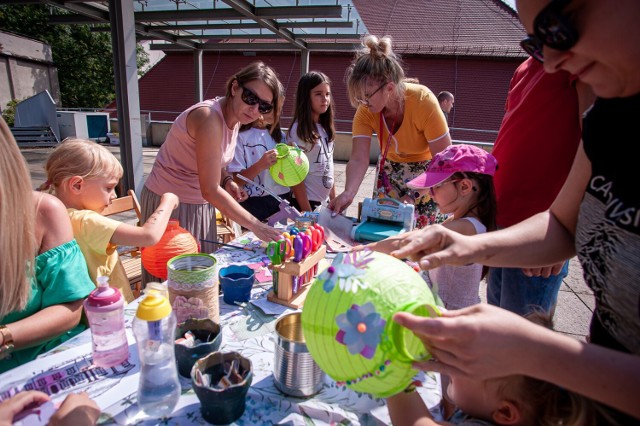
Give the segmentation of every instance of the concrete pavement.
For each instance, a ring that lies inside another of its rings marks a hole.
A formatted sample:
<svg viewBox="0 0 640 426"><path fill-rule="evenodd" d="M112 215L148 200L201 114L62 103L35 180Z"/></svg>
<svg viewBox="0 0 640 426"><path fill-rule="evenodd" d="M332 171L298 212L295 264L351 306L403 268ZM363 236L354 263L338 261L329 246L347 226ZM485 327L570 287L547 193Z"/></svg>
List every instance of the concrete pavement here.
<svg viewBox="0 0 640 426"><path fill-rule="evenodd" d="M593 293L586 285L583 278L582 269L575 257L570 264L569 273L560 290L554 320L556 330L583 341L588 333L590 318L595 306ZM29 149L23 148L22 152L28 163L34 187L38 186L45 181L44 164L47 156L51 149L41 148ZM375 167L370 165L363 182L353 203L346 212L348 216L357 216L357 203L372 194L374 181ZM335 177L337 193L341 192L344 187L346 176L346 162L335 162ZM159 148L143 148L143 159L146 178L150 171ZM482 301L486 301L486 284L482 282L480 293ZM110 150L119 158L119 147L109 146Z"/></svg>

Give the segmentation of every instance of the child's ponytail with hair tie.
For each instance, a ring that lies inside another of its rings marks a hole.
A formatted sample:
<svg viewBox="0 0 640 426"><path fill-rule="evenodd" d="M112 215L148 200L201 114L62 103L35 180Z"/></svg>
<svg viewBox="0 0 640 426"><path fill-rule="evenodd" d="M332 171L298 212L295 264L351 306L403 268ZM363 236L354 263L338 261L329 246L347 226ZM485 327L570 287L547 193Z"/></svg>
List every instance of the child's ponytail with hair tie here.
<svg viewBox="0 0 640 426"><path fill-rule="evenodd" d="M50 190L52 186L51 182L48 180L47 179L44 183L39 186L36 190L40 192L50 192Z"/></svg>

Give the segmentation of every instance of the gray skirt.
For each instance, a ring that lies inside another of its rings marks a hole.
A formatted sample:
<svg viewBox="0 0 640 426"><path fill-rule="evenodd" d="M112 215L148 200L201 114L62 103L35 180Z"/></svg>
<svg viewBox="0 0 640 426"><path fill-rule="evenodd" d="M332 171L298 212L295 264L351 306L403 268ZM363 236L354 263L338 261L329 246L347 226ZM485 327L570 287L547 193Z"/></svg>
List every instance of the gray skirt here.
<svg viewBox="0 0 640 426"><path fill-rule="evenodd" d="M208 203L204 204L191 204L180 202L178 208L174 210L171 215L171 219L178 219L180 226L190 232L198 242L201 248L200 251L204 253L213 253L218 247L214 244L201 241L203 239L213 241L217 241L217 228L215 216L215 208ZM143 223L152 215L160 204L161 196L151 191L145 186L142 191L140 199ZM159 278L153 276L143 269L143 285L152 281L163 281Z"/></svg>

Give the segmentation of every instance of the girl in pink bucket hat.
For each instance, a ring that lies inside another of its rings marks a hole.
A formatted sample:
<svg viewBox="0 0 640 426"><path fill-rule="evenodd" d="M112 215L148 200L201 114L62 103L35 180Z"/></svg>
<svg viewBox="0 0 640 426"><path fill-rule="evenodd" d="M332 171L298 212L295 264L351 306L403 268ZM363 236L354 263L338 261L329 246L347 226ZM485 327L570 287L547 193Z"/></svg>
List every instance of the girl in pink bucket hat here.
<svg viewBox="0 0 640 426"><path fill-rule="evenodd" d="M493 176L497 167L497 160L486 151L471 145L451 145L434 156L425 173L410 181L407 186L421 192L428 192L438 206L441 212L452 215L443 226L465 235L474 235L495 229L496 205ZM482 265L476 264L462 266L447 265L428 271L428 279L448 309L460 309L480 302L478 291L482 273Z"/></svg>
<svg viewBox="0 0 640 426"><path fill-rule="evenodd" d="M452 145L434 156L425 173L410 181L407 186L420 192L428 191L442 213L451 215L443 226L465 235L473 235L495 230L496 212L496 202L493 179L497 166L497 161L492 155L482 149L469 145ZM463 266L445 265L424 273L433 291L439 295L447 309L459 309L479 303L479 285L483 275L483 265L475 263ZM447 396L448 377L442 375L442 394ZM451 411L453 407L444 396L442 406Z"/></svg>

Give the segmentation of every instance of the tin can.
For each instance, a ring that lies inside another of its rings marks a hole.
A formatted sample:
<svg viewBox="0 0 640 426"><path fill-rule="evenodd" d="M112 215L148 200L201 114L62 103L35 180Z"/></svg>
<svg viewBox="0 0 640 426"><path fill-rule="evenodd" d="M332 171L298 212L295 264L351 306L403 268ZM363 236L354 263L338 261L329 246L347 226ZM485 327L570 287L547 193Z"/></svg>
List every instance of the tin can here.
<svg viewBox="0 0 640 426"><path fill-rule="evenodd" d="M274 380L275 386L282 392L293 397L309 397L319 392L324 384L325 374L319 367L313 359L307 348L302 331L302 327L300 319L300 311L283 316L277 320L275 327L277 338L275 347Z"/></svg>

